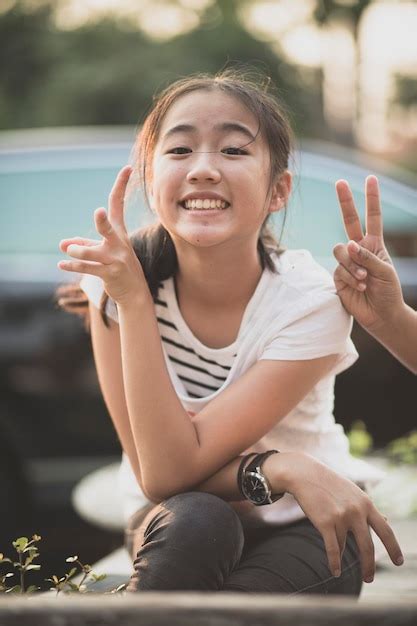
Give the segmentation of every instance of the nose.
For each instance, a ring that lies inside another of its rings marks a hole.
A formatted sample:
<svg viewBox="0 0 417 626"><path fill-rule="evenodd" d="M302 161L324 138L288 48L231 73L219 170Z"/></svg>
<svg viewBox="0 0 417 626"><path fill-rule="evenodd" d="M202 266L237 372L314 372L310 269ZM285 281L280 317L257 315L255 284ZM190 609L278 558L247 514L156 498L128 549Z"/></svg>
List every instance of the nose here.
<svg viewBox="0 0 417 626"><path fill-rule="evenodd" d="M221 179L221 174L218 167L216 165L216 153L199 152L195 152L192 159L192 163L186 177L188 182L193 183L203 181L207 181L215 183L219 182Z"/></svg>

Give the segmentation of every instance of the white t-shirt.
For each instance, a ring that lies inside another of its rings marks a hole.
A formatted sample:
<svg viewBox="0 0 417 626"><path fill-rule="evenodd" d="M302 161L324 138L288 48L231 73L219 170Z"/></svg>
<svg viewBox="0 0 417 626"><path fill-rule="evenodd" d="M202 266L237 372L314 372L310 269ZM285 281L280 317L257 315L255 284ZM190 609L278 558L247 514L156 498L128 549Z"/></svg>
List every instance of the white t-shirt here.
<svg viewBox="0 0 417 626"><path fill-rule="evenodd" d="M332 277L304 250L290 250L273 257L278 273L273 273L266 267L245 310L236 340L230 345L219 349L207 347L195 337L183 318L178 305L173 277L163 281L154 302L165 360L171 380L181 402L186 410L197 413L259 360L306 360L337 353L338 358L331 372L317 383L296 407L263 437L241 453L274 449L282 451L305 451L349 479L372 487L386 475L368 463L350 455L348 440L341 425L336 423L333 415L335 375L346 369L356 360L358 355L350 338L352 319L345 311L335 291ZM284 524L306 516L292 495L288 494L271 505L257 507L246 501L231 504L250 523L273 524ZM120 475L120 484L124 498L126 519L148 501L136 481L127 456L123 454ZM81 281L81 287L94 305L98 306L103 292L102 279L86 274ZM109 298L106 310L110 318L118 321L116 304Z"/></svg>

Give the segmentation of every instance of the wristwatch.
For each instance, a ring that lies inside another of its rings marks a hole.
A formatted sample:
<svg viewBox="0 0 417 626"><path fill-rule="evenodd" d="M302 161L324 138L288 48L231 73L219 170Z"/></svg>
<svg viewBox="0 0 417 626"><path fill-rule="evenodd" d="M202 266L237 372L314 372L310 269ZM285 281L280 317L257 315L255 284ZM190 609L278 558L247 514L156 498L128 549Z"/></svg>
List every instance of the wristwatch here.
<svg viewBox="0 0 417 626"><path fill-rule="evenodd" d="M262 467L263 463L271 454L280 452L277 450L271 450L257 454L248 464L243 470L239 484L240 491L245 498L257 506L271 504L283 497L286 493L272 494L271 486L268 480L262 472Z"/></svg>

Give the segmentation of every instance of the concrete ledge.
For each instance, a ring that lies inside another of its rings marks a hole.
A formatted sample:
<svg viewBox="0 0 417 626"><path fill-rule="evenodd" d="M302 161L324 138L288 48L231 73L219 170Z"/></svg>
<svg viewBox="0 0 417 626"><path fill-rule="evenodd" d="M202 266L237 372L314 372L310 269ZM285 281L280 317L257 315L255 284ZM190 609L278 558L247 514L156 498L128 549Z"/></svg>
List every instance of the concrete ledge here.
<svg viewBox="0 0 417 626"><path fill-rule="evenodd" d="M5 626L100 626L112 625L135 626L142 624L149 626L327 626L333 625L342 626L414 626L417 622L417 601L399 602L381 605L379 601L363 605L354 600L341 596L307 598L299 596L290 598L279 595L262 594L212 593L143 592L135 595L113 596L80 596L66 597L59 601L55 598L36 597L31 599L9 598L0 600L0 625Z"/></svg>

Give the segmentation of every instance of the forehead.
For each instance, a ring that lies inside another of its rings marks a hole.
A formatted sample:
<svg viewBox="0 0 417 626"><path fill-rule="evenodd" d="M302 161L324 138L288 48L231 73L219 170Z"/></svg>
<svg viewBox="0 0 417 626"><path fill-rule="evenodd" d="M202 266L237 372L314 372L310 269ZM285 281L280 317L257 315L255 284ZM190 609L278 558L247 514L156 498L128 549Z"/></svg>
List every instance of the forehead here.
<svg viewBox="0 0 417 626"><path fill-rule="evenodd" d="M215 89L213 90L199 90L180 96L171 106L168 110L161 125L159 136L160 140L176 126L191 126L202 132L207 131L222 133L230 132L233 128L233 123L246 127L254 137L257 132L259 124L254 114L237 98Z"/></svg>

